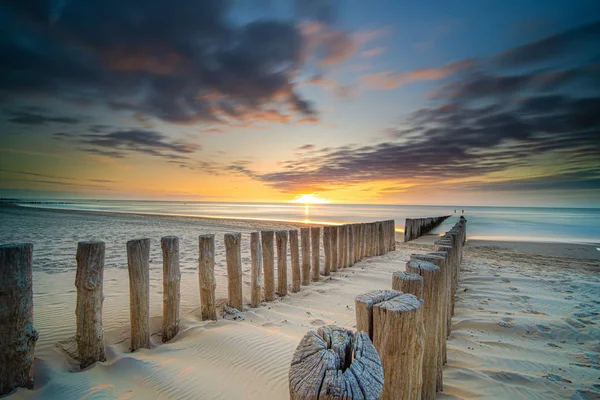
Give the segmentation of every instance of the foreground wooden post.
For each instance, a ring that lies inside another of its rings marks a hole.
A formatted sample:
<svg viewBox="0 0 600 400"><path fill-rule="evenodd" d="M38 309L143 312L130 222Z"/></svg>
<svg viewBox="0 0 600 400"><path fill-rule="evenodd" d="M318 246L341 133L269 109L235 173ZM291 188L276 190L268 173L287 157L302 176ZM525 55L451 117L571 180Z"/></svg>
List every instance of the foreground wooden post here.
<svg viewBox="0 0 600 400"><path fill-rule="evenodd" d="M424 344L423 308L421 301L411 294L403 294L390 300L373 305L373 325L374 345L381 357L384 373L384 387L381 399L404 399L409 400L421 398L422 384L422 368Z"/></svg>
<svg viewBox="0 0 600 400"><path fill-rule="evenodd" d="M332 258L331 249L331 234L332 226L325 226L323 229L323 246L325 255L324 276L330 276Z"/></svg>
<svg viewBox="0 0 600 400"><path fill-rule="evenodd" d="M214 272L215 260L215 243L213 234L199 235L199 261L198 272L200 293L201 311L201 316L202 320L217 320L215 288L216 290L216 281Z"/></svg>
<svg viewBox="0 0 600 400"><path fill-rule="evenodd" d="M309 285L310 283L311 264L310 255L310 228L301 228L300 231L301 240L302 262L302 285Z"/></svg>
<svg viewBox="0 0 600 400"><path fill-rule="evenodd" d="M104 242L98 241L78 242L76 258L77 262L77 269L75 283L77 290L76 321L77 328L76 333L77 351L81 369L88 367L98 361L106 361L102 323L103 289L103 279L105 248Z"/></svg>
<svg viewBox="0 0 600 400"><path fill-rule="evenodd" d="M378 290L356 296L355 301L356 325L357 331L363 331L368 334L369 338L373 339L373 307L375 304L390 300L402 294L402 292L394 290Z"/></svg>
<svg viewBox="0 0 600 400"><path fill-rule="evenodd" d="M277 294L282 297L287 296L287 251L288 231L277 231L276 234L277 262L278 283L277 290Z"/></svg>
<svg viewBox="0 0 600 400"><path fill-rule="evenodd" d="M441 297L443 293L441 286L441 271L439 267L427 261L421 260L411 260L406 265L406 269L411 272L416 273L423 277L423 298L424 302L423 309L423 314L425 330L425 341L423 361L423 376L422 399L435 399L438 375L438 356L442 351L438 338L442 336L440 329Z"/></svg>
<svg viewBox="0 0 600 400"><path fill-rule="evenodd" d="M435 253L419 254L411 254L411 260L422 260L430 262L440 268L440 289L442 292L440 295L440 305L438 347L441 350L438 355L437 385L436 385L437 391L443 391L443 366L446 362L447 356L447 343L446 339L448 335L447 328L449 290L448 281L449 283L448 272L446 265L447 252L433 252Z"/></svg>
<svg viewBox="0 0 600 400"><path fill-rule="evenodd" d="M260 232L251 232L250 237L251 263L251 307L255 308L259 307L262 300L263 277L262 264L262 249L260 237Z"/></svg>
<svg viewBox="0 0 600 400"><path fill-rule="evenodd" d="M321 227L310 227L311 235L311 240L312 262L312 281L317 283L320 279L320 235Z"/></svg>
<svg viewBox="0 0 600 400"><path fill-rule="evenodd" d="M424 298L423 297L423 278L418 274L412 272L400 271L395 271L392 276L392 289L400 291L404 293L408 293L413 294L420 299Z"/></svg>
<svg viewBox="0 0 600 400"><path fill-rule="evenodd" d="M241 233L229 233L224 235L224 239L226 254L226 258L228 282L228 298L227 305L240 311L243 311L242 282L241 246Z"/></svg>
<svg viewBox="0 0 600 400"><path fill-rule="evenodd" d="M299 253L299 238L297 230L290 230L289 232L290 254L291 258L292 280L292 287L291 291L294 293L300 291L301 281L300 254Z"/></svg>
<svg viewBox="0 0 600 400"><path fill-rule="evenodd" d="M130 313L131 335L131 351L133 352L140 348L150 348L149 291L150 282L149 275L150 245L150 239L140 239L127 241L127 251L130 291Z"/></svg>
<svg viewBox="0 0 600 400"><path fill-rule="evenodd" d="M323 400L344 399L379 399L383 388L383 372L381 360L369 338L365 332L354 332L336 326L330 325L319 328L317 332L309 331L300 342L293 357L289 374L290 400L298 400L319 399Z"/></svg>
<svg viewBox="0 0 600 400"><path fill-rule="evenodd" d="M338 271L338 262L339 264L338 255L338 250L339 242L338 238L339 226L332 226L331 229L331 271L335 272Z"/></svg>
<svg viewBox="0 0 600 400"><path fill-rule="evenodd" d="M35 344L38 338L38 333L33 326L33 298L32 265L33 244L9 244L0 246L0 386L0 396L6 394L19 387L33 389L34 383L33 368Z"/></svg>
<svg viewBox="0 0 600 400"><path fill-rule="evenodd" d="M175 236L161 237L161 245L163 260L163 311L162 334L162 342L166 342L172 339L178 333L180 319L179 315L180 303L180 282L181 276L179 258L179 238Z"/></svg>
<svg viewBox="0 0 600 400"><path fill-rule="evenodd" d="M264 276L264 295L265 301L273 301L275 298L275 287L274 264L274 231L262 231L261 233Z"/></svg>

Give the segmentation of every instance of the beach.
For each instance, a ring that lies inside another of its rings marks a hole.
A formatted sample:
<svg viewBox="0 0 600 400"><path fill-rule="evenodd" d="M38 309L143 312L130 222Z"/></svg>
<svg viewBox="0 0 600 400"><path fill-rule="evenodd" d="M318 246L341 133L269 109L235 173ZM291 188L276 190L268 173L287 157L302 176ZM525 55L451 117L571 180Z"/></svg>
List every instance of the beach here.
<svg viewBox="0 0 600 400"><path fill-rule="evenodd" d="M128 352L128 291L126 269L108 269L105 278L105 333L107 360L80 372L68 355L73 348L74 326L66 323L72 316L74 301L71 277L44 272L35 277L35 324L40 333L34 370L37 385L33 391L20 389L9 397L14 399L55 398L95 398L288 399L288 370L294 350L305 333L322 325L333 324L351 328L355 326L354 296L368 291L390 287L392 272L403 268L410 254L431 251L431 235L416 243L397 243L397 250L380 257L369 258L288 296L247 311L236 318L220 319L216 322L199 321L196 280L192 273L182 277L182 312L180 333L170 342L162 344L159 337L161 316L156 296L151 298L152 349ZM437 398L557 398L589 399L598 397L598 360L600 269L598 258L544 256L521 251L526 244L518 244L519 250L506 250L506 243L476 242L465 247L452 333L448 341L448 364L444 369L444 391ZM61 296L43 294L44 288L66 292ZM586 255L589 246L580 245L579 252ZM150 290L157 296L161 289L153 285ZM550 246L574 246L570 244L554 244Z"/></svg>
<svg viewBox="0 0 600 400"><path fill-rule="evenodd" d="M22 228L34 243L34 324L40 335L35 352L35 390L18 389L7 398L22 399L106 398L123 399L285 399L289 397L288 375L291 358L305 332L330 323L353 329L355 325L354 297L372 290L391 288L391 273L403 269L411 254L431 252L438 234L425 235L410 243L402 243L402 231L396 234L397 250L378 257L371 257L302 288L298 292L235 315L222 315L221 310L227 294L221 233L241 231L245 302L249 304L249 231L269 229L298 229L302 224L268 221L127 215L74 211L36 210L35 218L51 225L36 230L25 223ZM448 363L444 369L444 390L437 398L497 398L592 399L600 393L599 371L600 253L594 245L567 243L512 242L469 239L464 250L452 332L448 341ZM70 247L79 239L75 234L88 234L91 230L107 236L107 264L104 276L104 304L103 319L107 360L81 371L72 356L75 350L75 247ZM151 348L129 352L129 291L124 244L128 238L152 237L150 284ZM181 319L179 335L167 343L161 343L162 271L158 233L182 235L181 270ZM218 321L201 321L197 266L197 233L217 233L216 263ZM26 223L29 211L11 213ZM40 240L57 226L62 227L53 237Z"/></svg>

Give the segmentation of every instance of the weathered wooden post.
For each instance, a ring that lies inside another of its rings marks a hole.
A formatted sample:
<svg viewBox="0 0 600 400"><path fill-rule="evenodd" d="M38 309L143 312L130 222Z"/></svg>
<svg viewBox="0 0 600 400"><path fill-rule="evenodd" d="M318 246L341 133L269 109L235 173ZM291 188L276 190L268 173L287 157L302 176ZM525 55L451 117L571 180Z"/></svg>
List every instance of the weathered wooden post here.
<svg viewBox="0 0 600 400"><path fill-rule="evenodd" d="M76 321L77 328L76 333L77 351L81 369L88 367L98 361L106 361L102 325L103 287L103 279L105 248L104 242L98 241L78 242L76 259L77 263L77 269L75 283L77 290Z"/></svg>
<svg viewBox="0 0 600 400"><path fill-rule="evenodd" d="M423 278L418 274L412 272L402 271L395 271L392 276L392 289L400 291L404 293L408 293L413 294L419 298L419 299L423 299Z"/></svg>
<svg viewBox="0 0 600 400"><path fill-rule="evenodd" d="M340 263L342 268L346 268L348 265L348 246L347 248L348 240L348 236L347 225L343 225L342 224L340 233L341 231L340 252L341 250Z"/></svg>
<svg viewBox="0 0 600 400"><path fill-rule="evenodd" d="M0 246L0 396L4 395L19 387L33 389L34 383L33 368L35 344L38 338L38 333L33 326L33 297L32 264L33 244L9 244ZM91 283L96 284L97 280Z"/></svg>
<svg viewBox="0 0 600 400"><path fill-rule="evenodd" d="M402 292L394 290L378 290L359 295L355 299L356 327L357 331L363 331L368 334L369 338L373 339L373 307L375 304L387 301L402 294Z"/></svg>
<svg viewBox="0 0 600 400"><path fill-rule="evenodd" d="M260 232L251 232L250 237L251 263L251 307L255 308L259 307L262 300L263 279L262 260L262 249L260 236Z"/></svg>
<svg viewBox="0 0 600 400"><path fill-rule="evenodd" d="M383 222L382 223L381 221L377 223L378 233L378 255L384 255L386 251L385 250L385 232Z"/></svg>
<svg viewBox="0 0 600 400"><path fill-rule="evenodd" d="M319 399L323 400L346 399L379 399L383 386L383 371L379 355L365 332L354 332L336 326L330 325L319 328L317 332L309 331L300 342L293 357L289 374L290 400L298 400Z"/></svg>
<svg viewBox="0 0 600 400"><path fill-rule="evenodd" d="M240 311L244 311L243 307L242 286L242 274L241 251L241 233L228 233L224 235L224 239L226 254L226 258L228 282L228 298L227 305Z"/></svg>
<svg viewBox="0 0 600 400"><path fill-rule="evenodd" d="M339 242L338 238L339 226L332 226L331 229L331 271L335 272L338 271L338 252Z"/></svg>
<svg viewBox="0 0 600 400"><path fill-rule="evenodd" d="M372 232L370 248L371 247L370 253L372 257L378 255L378 253L377 249L378 247L378 229L377 222L373 222L372 224L371 222L371 234Z"/></svg>
<svg viewBox="0 0 600 400"><path fill-rule="evenodd" d="M216 290L216 281L214 272L215 260L215 238L213 234L205 234L199 236L199 262L198 271L201 307L201 316L202 320L217 320L215 288Z"/></svg>
<svg viewBox="0 0 600 400"><path fill-rule="evenodd" d="M175 236L168 236L161 238L161 245L163 261L163 312L162 335L162 342L166 342L172 339L178 333L180 319L179 315L180 303L180 282L181 276L179 258L179 238Z"/></svg>
<svg viewBox="0 0 600 400"><path fill-rule="evenodd" d="M347 224L348 236L348 267L350 267L354 265L354 226L353 224L349 224L348 226Z"/></svg>
<svg viewBox="0 0 600 400"><path fill-rule="evenodd" d="M375 304L373 308L373 342L381 358L384 371L384 387L381 399L404 399L408 400L421 398L422 384L422 368L424 345L424 337L423 312L422 301L412 294L403 294L390 300Z"/></svg>
<svg viewBox="0 0 600 400"><path fill-rule="evenodd" d="M282 297L287 296L287 251L288 231L277 231L276 234L277 262L277 269L278 279L277 294Z"/></svg>
<svg viewBox="0 0 600 400"><path fill-rule="evenodd" d="M261 233L264 276L264 295L265 301L273 301L275 298L275 286L274 263L274 231L262 231Z"/></svg>
<svg viewBox="0 0 600 400"><path fill-rule="evenodd" d="M422 399L435 399L438 374L438 356L442 351L438 339L441 335L440 328L441 296L443 292L441 286L441 271L439 267L427 261L421 260L412 260L406 263L407 271L418 274L423 277L423 314L425 330L425 341L423 361L423 376Z"/></svg>
<svg viewBox="0 0 600 400"><path fill-rule="evenodd" d="M306 227L307 228L301 228L300 232L301 240L302 262L302 285L309 285L310 283L311 264L310 253L310 228Z"/></svg>
<svg viewBox="0 0 600 400"><path fill-rule="evenodd" d="M131 240L127 242L127 252L130 288L130 313L131 335L131 351L133 352L140 348L150 348L150 332L149 309L149 288L150 284L149 273L150 245L150 239L145 239Z"/></svg>
<svg viewBox="0 0 600 400"><path fill-rule="evenodd" d="M321 227L311 227L311 241L312 263L312 281L317 283L320 279L320 235Z"/></svg>
<svg viewBox="0 0 600 400"><path fill-rule="evenodd" d="M446 262L447 252L436 252L438 253L416 254L411 254L411 260L422 260L430 262L440 268L440 294L439 311L438 332L437 334L438 346L437 368L436 391L443 391L443 366L446 361L446 356L447 346L446 342L447 334L447 317L448 309L447 304L449 296L449 288L447 285L447 275Z"/></svg>
<svg viewBox="0 0 600 400"><path fill-rule="evenodd" d="M294 293L300 291L301 281L300 254L299 253L299 236L297 230L289 230L290 254L291 259L292 279L292 287L291 291Z"/></svg>
<svg viewBox="0 0 600 400"><path fill-rule="evenodd" d="M325 255L324 276L330 276L332 258L331 249L331 234L332 226L325 226L323 229L323 246Z"/></svg>
<svg viewBox="0 0 600 400"><path fill-rule="evenodd" d="M390 226L391 232L391 250L394 251L396 250L396 246L395 227L395 220L392 220L390 221L391 227Z"/></svg>

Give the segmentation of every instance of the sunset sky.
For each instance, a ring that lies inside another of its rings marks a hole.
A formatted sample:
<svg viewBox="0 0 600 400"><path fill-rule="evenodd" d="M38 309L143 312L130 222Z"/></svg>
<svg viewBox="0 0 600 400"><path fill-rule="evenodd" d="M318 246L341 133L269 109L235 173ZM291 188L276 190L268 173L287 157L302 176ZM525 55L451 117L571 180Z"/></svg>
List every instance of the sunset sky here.
<svg viewBox="0 0 600 400"><path fill-rule="evenodd" d="M600 207L600 1L596 0L341 1L103 0L8 1L0 4L0 197L17 197L184 200L213 201L289 201L304 193L341 203L439 204Z"/></svg>

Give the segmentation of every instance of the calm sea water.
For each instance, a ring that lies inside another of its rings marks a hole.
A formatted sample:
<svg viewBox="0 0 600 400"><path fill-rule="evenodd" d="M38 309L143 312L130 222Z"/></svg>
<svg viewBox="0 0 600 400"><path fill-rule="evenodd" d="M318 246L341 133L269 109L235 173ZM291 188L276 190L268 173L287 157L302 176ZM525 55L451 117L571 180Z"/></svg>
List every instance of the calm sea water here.
<svg viewBox="0 0 600 400"><path fill-rule="evenodd" d="M0 204L0 243L23 242L34 242L34 265L46 271L74 268L74 254L78 240L96 239L105 241L107 246L107 266L123 267L126 261L125 242L133 238L149 237L159 245L153 246L152 258L160 269L160 237L170 235L181 236L182 264L194 269L196 264L198 234L216 233L217 263L223 256L222 235L228 232L241 232L246 234L264 225L266 229L292 229L299 223L340 223L363 222L385 219L395 219L397 232L402 232L405 218L447 215L453 216L433 232L438 233L447 231L463 213L463 207L445 206L342 205L332 204L307 206L298 204L128 201L73 201L72 204L29 204L22 206ZM483 207L464 207L464 214L468 221L468 235L470 239L485 239L519 241L538 241L588 243L595 244L600 242L600 209ZM243 257L249 259L249 252L243 242ZM201 219L196 217L220 217L220 221ZM260 223L254 220L267 220Z"/></svg>

